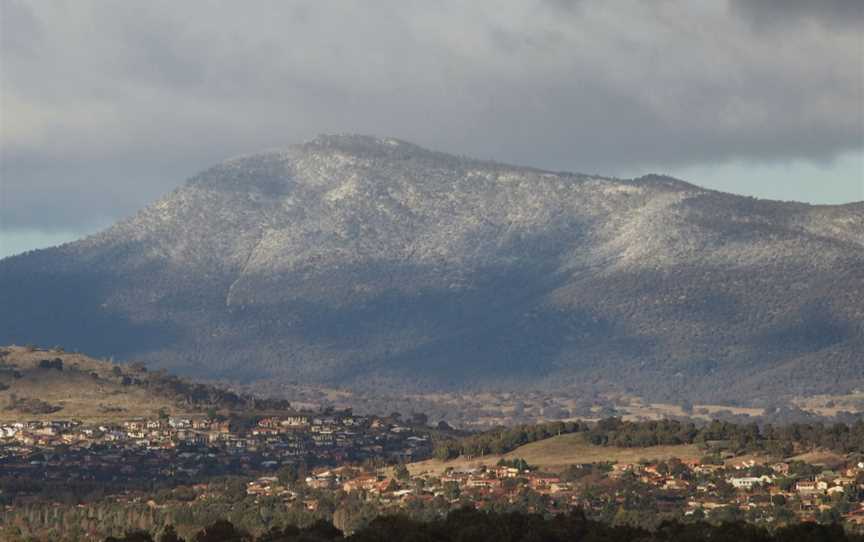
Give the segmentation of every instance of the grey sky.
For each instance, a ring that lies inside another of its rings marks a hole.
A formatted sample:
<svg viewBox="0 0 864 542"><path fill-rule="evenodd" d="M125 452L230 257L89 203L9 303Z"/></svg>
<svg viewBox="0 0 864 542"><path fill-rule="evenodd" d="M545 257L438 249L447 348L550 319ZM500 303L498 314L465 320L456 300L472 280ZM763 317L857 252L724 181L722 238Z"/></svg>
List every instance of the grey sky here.
<svg viewBox="0 0 864 542"><path fill-rule="evenodd" d="M854 0L606 1L574 0L462 2L440 0L193 2L0 1L0 137L2 169L0 180L0 255L80 235L137 210L199 170L226 157L307 140L319 133L354 132L398 137L435 149L539 167L623 176L662 171L717 189L766 197L826 203L864 200L864 3Z"/></svg>

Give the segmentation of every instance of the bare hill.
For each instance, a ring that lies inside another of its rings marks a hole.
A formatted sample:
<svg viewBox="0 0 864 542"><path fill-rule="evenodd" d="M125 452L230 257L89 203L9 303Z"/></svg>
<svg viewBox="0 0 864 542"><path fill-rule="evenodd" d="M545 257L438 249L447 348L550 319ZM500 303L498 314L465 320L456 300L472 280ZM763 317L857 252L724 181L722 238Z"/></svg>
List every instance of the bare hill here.
<svg viewBox="0 0 864 542"><path fill-rule="evenodd" d="M224 414L234 409L245 410L253 407L247 399L208 385L197 384L159 372L148 372L143 365L123 365L57 349L45 349L30 347L9 346L0 348L0 421L11 421L57 419L72 419L88 422L107 422L141 417L156 418L164 411L170 415L202 415L212 408Z"/></svg>

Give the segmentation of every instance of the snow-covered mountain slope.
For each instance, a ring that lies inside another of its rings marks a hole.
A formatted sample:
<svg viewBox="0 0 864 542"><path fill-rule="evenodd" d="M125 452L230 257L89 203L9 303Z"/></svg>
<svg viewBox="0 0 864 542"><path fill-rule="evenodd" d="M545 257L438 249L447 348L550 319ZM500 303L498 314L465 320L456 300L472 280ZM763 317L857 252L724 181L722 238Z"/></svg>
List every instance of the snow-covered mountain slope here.
<svg viewBox="0 0 864 542"><path fill-rule="evenodd" d="M654 396L725 396L747 399L763 395L838 390L864 384L864 204L821 206L759 200L710 191L662 175L620 180L494 164L433 152L402 141L362 136L323 136L300 146L229 160L206 171L130 219L85 240L0 261L0 343L62 344L96 354L133 356L189 373L242 380L277 379L360 386L393 385L430 388L522 385L615 387Z"/></svg>

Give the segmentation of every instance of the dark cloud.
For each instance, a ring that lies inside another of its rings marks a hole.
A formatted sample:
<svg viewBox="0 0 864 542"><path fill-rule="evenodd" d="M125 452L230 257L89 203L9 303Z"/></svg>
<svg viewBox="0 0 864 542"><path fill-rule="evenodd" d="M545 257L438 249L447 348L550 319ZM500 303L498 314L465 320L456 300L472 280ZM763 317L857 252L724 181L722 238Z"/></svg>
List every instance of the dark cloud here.
<svg viewBox="0 0 864 542"><path fill-rule="evenodd" d="M405 0L327 3L310 0L258 2L152 2L132 4L82 0L66 3L31 3L0 0L3 12L2 90L2 176L0 208L4 228L73 228L95 216L113 218L129 214L208 165L229 156L303 141L323 132L357 132L395 136L442 150L543 167L610 174L644 168L656 171L733 160L826 160L862 146L861 18L844 2L693 2L685 0L603 2L587 0L464 2ZM793 31L764 31L765 23L783 17L798 25ZM797 24L817 17L821 24Z"/></svg>
<svg viewBox="0 0 864 542"><path fill-rule="evenodd" d="M732 0L730 6L734 12L758 25L766 26L785 25L789 23L800 23L806 21L813 21L830 26L856 26L861 29L864 24L864 2L857 0Z"/></svg>

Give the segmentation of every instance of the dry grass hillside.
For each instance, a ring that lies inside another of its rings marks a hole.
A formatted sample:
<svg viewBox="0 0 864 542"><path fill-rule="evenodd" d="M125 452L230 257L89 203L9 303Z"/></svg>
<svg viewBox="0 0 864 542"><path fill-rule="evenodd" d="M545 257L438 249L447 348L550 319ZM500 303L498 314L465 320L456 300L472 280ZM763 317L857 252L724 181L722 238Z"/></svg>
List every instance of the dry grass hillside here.
<svg viewBox="0 0 864 542"><path fill-rule="evenodd" d="M833 395L827 394L818 395L807 397L800 397L793 400L793 404L802 409L821 416L835 416L843 412L858 413L864 412L864 389L854 390L848 394Z"/></svg>
<svg viewBox="0 0 864 542"><path fill-rule="evenodd" d="M192 384L166 375L162 372L152 373L137 365L121 365L58 349L45 349L29 347L8 346L0 348L0 421L60 419L74 419L86 422L108 422L135 417L156 417L162 409L173 415L199 414L204 411L200 403L192 404L188 398L188 394L212 393L218 400L220 392L207 386Z"/></svg>
<svg viewBox="0 0 864 542"><path fill-rule="evenodd" d="M448 461L432 459L407 465L412 474L426 472L437 474L443 473L447 468L462 469L494 465L501 459L521 458L533 465L552 472L573 464L606 462L635 463L644 460L664 460L674 457L684 460L697 459L703 455L696 445L657 446L646 448L624 448L596 446L585 441L583 433L572 433L554 437L525 445L504 455L489 455L477 458L462 457Z"/></svg>

